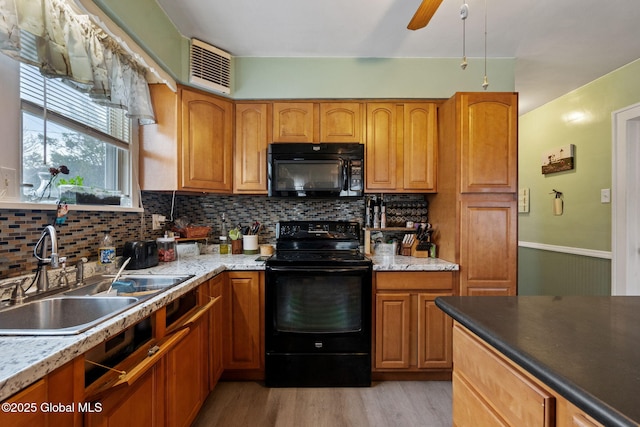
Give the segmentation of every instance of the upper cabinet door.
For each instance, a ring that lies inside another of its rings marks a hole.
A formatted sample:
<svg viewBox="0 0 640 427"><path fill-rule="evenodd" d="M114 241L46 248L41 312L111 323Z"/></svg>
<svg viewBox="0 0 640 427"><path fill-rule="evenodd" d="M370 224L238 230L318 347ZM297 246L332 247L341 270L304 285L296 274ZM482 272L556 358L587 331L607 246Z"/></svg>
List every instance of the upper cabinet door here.
<svg viewBox="0 0 640 427"><path fill-rule="evenodd" d="M181 169L181 187L185 189L194 189L227 193L232 192L233 132L233 110L231 102L186 89L181 89L181 161L179 165Z"/></svg>
<svg viewBox="0 0 640 427"><path fill-rule="evenodd" d="M364 136L363 134L364 124L363 125L364 115L362 111L363 107L362 103L352 102L333 102L331 103L320 103L320 137L319 142L337 142L364 143Z"/></svg>
<svg viewBox="0 0 640 427"><path fill-rule="evenodd" d="M317 122L314 103L310 102L303 102L299 103L291 102L273 103L273 138L274 142L312 142L316 141L314 133L317 128Z"/></svg>
<svg viewBox="0 0 640 427"><path fill-rule="evenodd" d="M403 158L404 156L403 168L404 172L403 189L410 191L436 192L437 162L437 108L435 103L406 103L404 107Z"/></svg>
<svg viewBox="0 0 640 427"><path fill-rule="evenodd" d="M461 193L488 192L517 192L517 142L518 98L516 93L459 93L461 129Z"/></svg>
<svg viewBox="0 0 640 427"><path fill-rule="evenodd" d="M234 171L234 193L243 194L267 194L267 151L271 136L271 105L264 103L237 103L236 108L236 121Z"/></svg>
<svg viewBox="0 0 640 427"><path fill-rule="evenodd" d="M402 172L398 170L398 145L400 140L398 135L397 122L402 113L398 113L398 108L403 107L393 103L367 103L367 135L365 167L366 171L366 191L394 191L398 188L398 184L402 177Z"/></svg>

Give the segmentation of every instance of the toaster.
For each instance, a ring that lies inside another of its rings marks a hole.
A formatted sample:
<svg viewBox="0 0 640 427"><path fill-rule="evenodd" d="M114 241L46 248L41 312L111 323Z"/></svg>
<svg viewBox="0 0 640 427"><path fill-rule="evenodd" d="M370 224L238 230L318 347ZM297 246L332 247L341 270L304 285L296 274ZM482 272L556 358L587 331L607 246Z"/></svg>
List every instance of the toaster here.
<svg viewBox="0 0 640 427"><path fill-rule="evenodd" d="M155 240L145 240L143 241L134 241L126 242L124 247L123 256L124 259L131 258L131 260L126 267L127 270L132 270L148 268L158 265L159 261L158 250L157 244Z"/></svg>

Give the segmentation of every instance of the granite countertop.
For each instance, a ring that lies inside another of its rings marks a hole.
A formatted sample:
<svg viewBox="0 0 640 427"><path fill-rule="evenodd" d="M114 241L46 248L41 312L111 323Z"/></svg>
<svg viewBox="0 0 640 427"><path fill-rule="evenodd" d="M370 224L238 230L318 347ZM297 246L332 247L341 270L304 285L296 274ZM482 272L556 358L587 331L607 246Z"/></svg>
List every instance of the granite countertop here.
<svg viewBox="0 0 640 427"><path fill-rule="evenodd" d="M264 270L265 262L258 259L258 255L230 255L208 254L191 257L182 257L178 261L166 263L148 269L126 272L132 274L191 274L193 278L145 301L85 332L70 336L28 336L18 337L0 336L0 400L3 400L25 387L126 328L132 325L214 276L226 270ZM398 271L408 270L415 271L439 271L458 270L457 265L439 259L394 256L390 257L373 257L373 270Z"/></svg>
<svg viewBox="0 0 640 427"><path fill-rule="evenodd" d="M640 407L637 400L640 392L640 297L572 296L553 297L548 296L497 297L483 296L479 297L441 297L436 299L436 304L449 315L582 410L606 426L637 426L640 421Z"/></svg>
<svg viewBox="0 0 640 427"><path fill-rule="evenodd" d="M127 271L127 274L191 274L193 278L153 297L110 319L80 334L68 336L24 336L18 337L0 336L0 400L3 400L90 349L149 315L214 276L226 270L264 270L264 261L257 261L257 255L228 255L210 254L191 257L184 257L174 262L164 263L148 269Z"/></svg>
<svg viewBox="0 0 640 427"><path fill-rule="evenodd" d="M398 255L392 256L382 256L372 255L371 258L373 262L373 270L376 271L455 271L459 270L459 265L437 258L417 258L409 256L402 256Z"/></svg>

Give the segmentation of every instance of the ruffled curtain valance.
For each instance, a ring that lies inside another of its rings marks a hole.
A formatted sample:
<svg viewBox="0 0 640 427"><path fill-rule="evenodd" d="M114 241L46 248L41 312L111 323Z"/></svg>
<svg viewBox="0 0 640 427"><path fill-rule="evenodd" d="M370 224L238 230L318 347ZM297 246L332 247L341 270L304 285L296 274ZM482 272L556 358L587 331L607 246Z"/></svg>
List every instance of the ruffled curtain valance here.
<svg viewBox="0 0 640 427"><path fill-rule="evenodd" d="M75 12L71 6L63 0L0 0L0 51L18 60L37 66L44 76L59 78L80 90L88 93L97 102L126 110L129 117L139 120L140 124L155 123L154 115L147 82L145 77L146 71L111 38L98 27L93 24L88 16ZM35 49L29 49L23 39L31 35L35 38Z"/></svg>

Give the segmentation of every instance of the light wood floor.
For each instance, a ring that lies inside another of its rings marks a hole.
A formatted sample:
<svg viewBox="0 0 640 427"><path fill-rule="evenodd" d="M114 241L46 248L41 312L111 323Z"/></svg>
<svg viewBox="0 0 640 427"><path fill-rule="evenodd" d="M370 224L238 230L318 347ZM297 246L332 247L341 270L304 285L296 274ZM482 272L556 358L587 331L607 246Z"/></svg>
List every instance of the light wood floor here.
<svg viewBox="0 0 640 427"><path fill-rule="evenodd" d="M208 398L192 427L217 426L231 427L240 426L262 427L266 426L325 427L360 427L377 426L410 427L414 426L427 427L450 427L452 423L452 410L451 381L385 381L375 383L369 388L267 388L256 382L220 382Z"/></svg>

